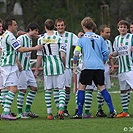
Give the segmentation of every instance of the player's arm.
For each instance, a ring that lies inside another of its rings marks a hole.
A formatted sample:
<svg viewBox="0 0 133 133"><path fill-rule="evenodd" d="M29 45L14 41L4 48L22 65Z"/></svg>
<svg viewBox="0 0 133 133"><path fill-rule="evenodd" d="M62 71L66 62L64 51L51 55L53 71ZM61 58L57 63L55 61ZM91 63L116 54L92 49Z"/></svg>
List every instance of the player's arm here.
<svg viewBox="0 0 133 133"><path fill-rule="evenodd" d="M39 50L42 50L43 46L42 45L38 45L34 47L28 47L30 48L24 47L19 47L17 50L20 52L27 52Z"/></svg>
<svg viewBox="0 0 133 133"><path fill-rule="evenodd" d="M12 42L11 46L15 49L13 50L17 50L19 52L27 52L39 50L42 50L43 46L42 45L38 45L34 47L22 47L19 41L20 40L18 40L13 36L14 37L10 39L7 41Z"/></svg>
<svg viewBox="0 0 133 133"><path fill-rule="evenodd" d="M79 56L81 52L81 47L80 46L76 46L75 51L74 49L73 62L73 68L72 66L73 70L74 75L75 74L79 73L78 60L79 62Z"/></svg>
<svg viewBox="0 0 133 133"><path fill-rule="evenodd" d="M108 59L108 57L109 53L108 48L106 43L101 36L102 42L102 52L104 64Z"/></svg>
<svg viewBox="0 0 133 133"><path fill-rule="evenodd" d="M22 71L22 67L20 61L19 62L18 58L17 56L16 61L17 65L20 72Z"/></svg>
<svg viewBox="0 0 133 133"><path fill-rule="evenodd" d="M109 59L113 57L119 56L118 55L116 44L116 37L115 40L113 44L113 47L114 51L109 55Z"/></svg>
<svg viewBox="0 0 133 133"><path fill-rule="evenodd" d="M112 58L108 60L110 61L110 65L111 66L110 69L110 73L113 73L114 69L114 62Z"/></svg>
<svg viewBox="0 0 133 133"><path fill-rule="evenodd" d="M60 56L61 54L62 63L63 61L64 66L66 66L66 53L62 51L61 50Z"/></svg>
<svg viewBox="0 0 133 133"><path fill-rule="evenodd" d="M79 59L79 55L81 51L81 47L80 46L76 46L74 51L73 60L73 67L76 67Z"/></svg>
<svg viewBox="0 0 133 133"><path fill-rule="evenodd" d="M39 71L39 69L42 64L42 55L38 55L37 57L36 68L34 74L35 78L37 78Z"/></svg>

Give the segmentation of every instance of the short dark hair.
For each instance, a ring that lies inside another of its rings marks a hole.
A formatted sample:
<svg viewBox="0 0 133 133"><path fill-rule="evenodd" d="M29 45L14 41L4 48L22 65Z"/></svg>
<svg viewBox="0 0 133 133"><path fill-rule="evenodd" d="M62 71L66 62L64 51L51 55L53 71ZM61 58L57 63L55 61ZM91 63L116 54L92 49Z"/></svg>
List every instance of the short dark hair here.
<svg viewBox="0 0 133 133"><path fill-rule="evenodd" d="M47 19L44 24L45 27L49 30L54 30L55 26L54 28L54 21L51 19Z"/></svg>
<svg viewBox="0 0 133 133"><path fill-rule="evenodd" d="M16 21L15 18L11 17L8 17L5 21L4 25L5 29L8 29L8 26L11 25L12 25L12 21Z"/></svg>
<svg viewBox="0 0 133 133"><path fill-rule="evenodd" d="M32 31L36 29L40 30L39 29L39 25L37 23L33 22L29 23L26 29L27 32L31 31L30 30L31 28Z"/></svg>
<svg viewBox="0 0 133 133"><path fill-rule="evenodd" d="M102 25L100 25L99 30L99 32L104 32L105 27L106 28L110 28L108 25L104 24Z"/></svg>
<svg viewBox="0 0 133 133"><path fill-rule="evenodd" d="M117 27L118 25L118 29L120 25L126 25L128 29L129 27L129 22L125 20L120 20L118 23Z"/></svg>

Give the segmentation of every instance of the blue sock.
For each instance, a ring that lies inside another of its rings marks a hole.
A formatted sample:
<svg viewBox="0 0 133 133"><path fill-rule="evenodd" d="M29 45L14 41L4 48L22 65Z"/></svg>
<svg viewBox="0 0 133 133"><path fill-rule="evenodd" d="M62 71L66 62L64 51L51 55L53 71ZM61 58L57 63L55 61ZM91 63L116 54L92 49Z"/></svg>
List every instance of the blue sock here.
<svg viewBox="0 0 133 133"><path fill-rule="evenodd" d="M82 90L78 90L78 96L77 100L78 108L78 115L82 116L80 115L82 115L83 108L85 97L85 92Z"/></svg>
<svg viewBox="0 0 133 133"><path fill-rule="evenodd" d="M109 108L111 114L114 110L114 106L113 108L112 100L110 95L106 89L105 89L101 91L101 93Z"/></svg>

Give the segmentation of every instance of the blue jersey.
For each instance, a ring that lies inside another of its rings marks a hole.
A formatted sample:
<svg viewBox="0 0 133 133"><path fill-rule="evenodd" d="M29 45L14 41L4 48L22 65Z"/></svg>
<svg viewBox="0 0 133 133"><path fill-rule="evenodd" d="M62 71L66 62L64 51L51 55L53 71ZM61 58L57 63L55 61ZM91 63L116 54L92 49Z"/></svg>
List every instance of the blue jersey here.
<svg viewBox="0 0 133 133"><path fill-rule="evenodd" d="M79 38L78 42L78 46L81 47L83 54L84 69L99 69L104 70L104 61L108 60L108 54L109 54L107 45L103 38L100 36L92 32L87 32L82 36L84 37Z"/></svg>

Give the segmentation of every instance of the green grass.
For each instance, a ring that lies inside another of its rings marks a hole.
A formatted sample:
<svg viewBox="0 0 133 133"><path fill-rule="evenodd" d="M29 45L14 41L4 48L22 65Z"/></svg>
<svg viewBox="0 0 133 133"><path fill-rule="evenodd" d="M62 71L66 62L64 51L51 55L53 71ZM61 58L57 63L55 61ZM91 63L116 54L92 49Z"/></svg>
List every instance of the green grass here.
<svg viewBox="0 0 133 133"><path fill-rule="evenodd" d="M44 98L44 94L43 90L39 90L37 94L34 102L32 107L32 111L36 112L39 116L39 118L21 119L14 121L0 120L0 133L88 133L125 133L124 129L129 130L125 132L133 132L133 99L132 101L133 94L131 94L131 100L129 108L129 112L131 116L128 118L112 118L114 119L106 118L97 118L87 119L73 120L66 118L63 120L57 120L57 119L50 121L46 119L47 116L45 103ZM119 113L123 110L122 109L120 101L120 95L119 93L113 94L115 93L111 93L111 94L116 111ZM75 107L75 98L74 94L71 94L71 98L70 102L68 106L68 109L71 115L73 115ZM96 93L95 91L93 94L93 101L92 105L91 110L90 112L95 116L97 110ZM12 111L16 113L17 109L16 108L16 99L15 99L12 106ZM105 103L103 108L106 113L108 113L108 108L106 104ZM53 110L54 116L57 112L55 105L53 103ZM0 108L0 114L2 111L1 106Z"/></svg>

